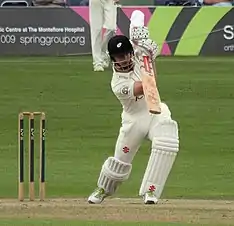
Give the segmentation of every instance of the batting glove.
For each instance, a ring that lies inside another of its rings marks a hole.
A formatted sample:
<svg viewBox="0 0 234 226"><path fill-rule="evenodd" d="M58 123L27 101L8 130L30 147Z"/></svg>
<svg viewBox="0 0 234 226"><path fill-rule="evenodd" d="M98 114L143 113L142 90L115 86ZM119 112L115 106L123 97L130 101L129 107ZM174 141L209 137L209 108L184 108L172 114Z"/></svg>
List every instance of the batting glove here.
<svg viewBox="0 0 234 226"><path fill-rule="evenodd" d="M135 41L136 41L144 39L148 39L149 37L149 32L148 28L144 26L139 26L141 27L130 27L130 40L134 42Z"/></svg>
<svg viewBox="0 0 234 226"><path fill-rule="evenodd" d="M158 55L158 46L153 40L149 39L144 39L137 41L137 46L141 47L142 48L148 52L152 58L154 60Z"/></svg>

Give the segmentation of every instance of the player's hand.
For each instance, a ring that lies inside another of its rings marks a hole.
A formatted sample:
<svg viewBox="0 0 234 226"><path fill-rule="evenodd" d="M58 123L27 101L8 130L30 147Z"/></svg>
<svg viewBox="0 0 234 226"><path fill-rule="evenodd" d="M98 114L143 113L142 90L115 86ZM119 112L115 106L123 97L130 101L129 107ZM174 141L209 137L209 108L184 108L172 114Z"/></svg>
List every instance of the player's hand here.
<svg viewBox="0 0 234 226"><path fill-rule="evenodd" d="M144 26L139 26L141 27L131 27L130 30L130 40L134 42L137 41L144 39L148 39L149 37L149 32L148 28Z"/></svg>
<svg viewBox="0 0 234 226"><path fill-rule="evenodd" d="M148 52L152 58L154 60L158 55L158 46L153 40L149 39L144 39L137 41L137 46L141 47L142 48Z"/></svg>

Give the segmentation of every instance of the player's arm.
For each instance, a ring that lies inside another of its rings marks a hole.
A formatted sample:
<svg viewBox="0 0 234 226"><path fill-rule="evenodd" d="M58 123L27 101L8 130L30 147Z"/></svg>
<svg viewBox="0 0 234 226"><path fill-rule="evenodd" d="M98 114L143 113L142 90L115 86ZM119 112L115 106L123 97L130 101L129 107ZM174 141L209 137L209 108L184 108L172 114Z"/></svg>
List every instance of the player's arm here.
<svg viewBox="0 0 234 226"><path fill-rule="evenodd" d="M143 92L143 88L142 83L141 81L135 81L134 84L134 90L133 91L134 97L140 96L144 94Z"/></svg>
<svg viewBox="0 0 234 226"><path fill-rule="evenodd" d="M136 81L122 80L124 81L120 81L117 83L113 83L111 84L112 88L113 91L116 96L120 99L134 99L138 96L143 95L143 91L142 82L140 81Z"/></svg>

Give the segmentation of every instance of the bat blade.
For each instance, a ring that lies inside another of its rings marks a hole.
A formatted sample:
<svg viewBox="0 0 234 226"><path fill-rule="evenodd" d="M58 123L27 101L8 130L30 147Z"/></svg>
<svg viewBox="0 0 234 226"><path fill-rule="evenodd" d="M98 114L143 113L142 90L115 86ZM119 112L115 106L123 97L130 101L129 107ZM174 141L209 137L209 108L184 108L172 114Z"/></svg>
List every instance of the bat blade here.
<svg viewBox="0 0 234 226"><path fill-rule="evenodd" d="M155 114L159 114L161 113L161 109L160 104L161 103L160 96L157 86L156 81L156 72L154 64L149 56L145 55L143 55L140 57L141 67L141 74L143 89L145 98L146 98L147 105L150 113Z"/></svg>

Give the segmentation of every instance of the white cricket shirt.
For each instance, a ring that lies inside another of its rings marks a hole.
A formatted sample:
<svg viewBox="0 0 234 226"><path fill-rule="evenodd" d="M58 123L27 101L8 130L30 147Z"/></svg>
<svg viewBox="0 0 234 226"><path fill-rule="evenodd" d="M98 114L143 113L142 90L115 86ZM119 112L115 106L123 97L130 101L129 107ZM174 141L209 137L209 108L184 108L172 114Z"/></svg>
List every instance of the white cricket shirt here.
<svg viewBox="0 0 234 226"><path fill-rule="evenodd" d="M134 70L128 73L113 72L113 76L111 82L111 87L113 92L120 102L123 108L122 118L123 117L128 116L132 117L140 115L147 113L148 115L148 110L147 105L145 99L143 95L141 96L135 97L133 92L134 88L134 82L137 81L141 81L140 72L140 66L136 63L134 67Z"/></svg>

